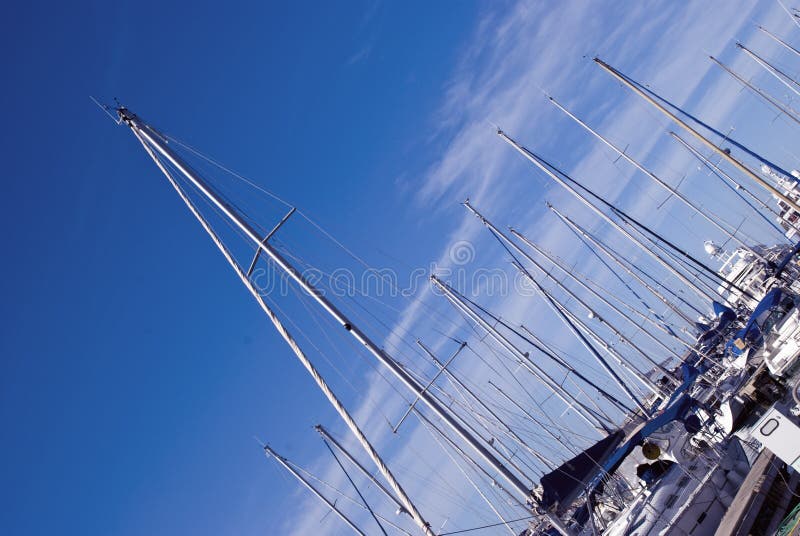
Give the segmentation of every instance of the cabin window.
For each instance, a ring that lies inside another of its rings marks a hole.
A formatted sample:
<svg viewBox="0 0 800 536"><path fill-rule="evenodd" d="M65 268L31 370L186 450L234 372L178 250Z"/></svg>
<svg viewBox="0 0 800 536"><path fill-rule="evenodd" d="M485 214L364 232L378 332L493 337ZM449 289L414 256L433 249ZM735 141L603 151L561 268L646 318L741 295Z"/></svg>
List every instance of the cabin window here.
<svg viewBox="0 0 800 536"><path fill-rule="evenodd" d="M771 418L761 426L760 433L764 436L768 436L774 432L778 428L779 424L778 419Z"/></svg>
<svg viewBox="0 0 800 536"><path fill-rule="evenodd" d="M761 327L761 332L765 333L769 332L783 317L785 315L785 311L781 309L777 309L770 314L764 321Z"/></svg>
<svg viewBox="0 0 800 536"><path fill-rule="evenodd" d="M778 323L783 319L787 312L789 312L794 306L794 301L792 296L784 296L780 303L765 311L756 322L756 323L764 334L768 332Z"/></svg>

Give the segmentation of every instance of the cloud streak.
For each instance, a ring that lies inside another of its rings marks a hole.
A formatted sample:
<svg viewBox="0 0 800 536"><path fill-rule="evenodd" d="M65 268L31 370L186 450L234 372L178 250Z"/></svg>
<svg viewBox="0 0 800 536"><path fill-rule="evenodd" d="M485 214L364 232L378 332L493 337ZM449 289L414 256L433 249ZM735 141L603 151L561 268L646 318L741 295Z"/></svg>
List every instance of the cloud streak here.
<svg viewBox="0 0 800 536"><path fill-rule="evenodd" d="M701 3L623 4L590 11L583 2L517 4L488 7L481 16L469 45L464 48L443 93L441 105L431 119L430 140L445 149L432 159L413 190L413 200L421 212L436 213L437 204L460 201L468 197L500 226L510 223L534 236L538 243L560 252L569 262L577 262L583 253L577 246L564 251L565 233L546 213L542 203L546 197L570 211L578 207L568 195L553 187L495 135L493 122L516 138L562 165L575 176L611 198L635 199L625 207L636 213L651 212L664 195L631 170L614 163L610 153L545 101L545 89L622 147L631 142L630 152L645 161L658 154L659 161L669 161L670 171L685 169L691 159L663 140L664 120L643 106L590 62L595 53L640 81L646 81L680 103L691 98L715 121L736 110L744 97L721 76L708 81L710 65L704 58L706 51L718 52L745 30L757 14L765 24L786 25L772 6L754 2L741 6ZM354 414L380 449L435 528L450 518L449 527L494 517L455 468L433 444L422 427L409 426L400 442L387 435L384 415L401 415L406 405L377 371L368 373L369 386ZM511 297L488 304L502 309L504 318L554 327L552 343L567 348L573 343L541 304L525 297ZM430 340L442 340L429 329L422 301L443 300L426 293L399 315L395 328L384 342L387 348L397 347L408 332ZM498 251L479 223L465 212L443 235L443 247L437 266L450 267L449 244L456 240L469 240L480 251ZM310 499L302 500L284 527L286 534L303 535L317 532L325 509ZM439 483L442 478L457 482L466 505L446 499ZM466 377L484 378L488 370L474 359L459 364L459 372ZM343 486L344 478L322 458L315 463L325 479ZM433 465L438 474L416 479ZM671 220L665 211L656 215L656 220ZM513 507L500 506L513 516ZM350 439L347 446L358 451Z"/></svg>

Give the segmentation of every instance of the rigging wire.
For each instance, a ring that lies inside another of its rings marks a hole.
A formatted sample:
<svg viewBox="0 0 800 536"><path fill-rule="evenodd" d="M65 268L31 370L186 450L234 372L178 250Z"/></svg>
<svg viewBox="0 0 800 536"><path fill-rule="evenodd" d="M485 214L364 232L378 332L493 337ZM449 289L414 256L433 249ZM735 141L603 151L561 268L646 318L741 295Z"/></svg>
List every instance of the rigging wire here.
<svg viewBox="0 0 800 536"><path fill-rule="evenodd" d="M287 206L291 206L288 203L275 194L272 193L246 178L224 166L218 162L203 155L194 149L187 146L190 151L207 161L219 167L230 174L238 178L272 198L277 200ZM310 222L324 234L363 266L370 267L365 261L350 251L317 224L314 221ZM387 329L391 329L383 321L357 301L353 300L356 304L363 309L369 314L374 317L377 322L383 325ZM371 299L376 299L367 294L361 293L362 295ZM402 337L398 337L405 343L410 346L410 344ZM389 306L386 303L376 300L385 306ZM304 338L309 338L304 332ZM326 361L331 362L326 356ZM341 375L337 368L337 373ZM423 301L421 305L425 305ZM299 260L295 255L296 260Z"/></svg>
<svg viewBox="0 0 800 536"><path fill-rule="evenodd" d="M363 509L365 509L363 504L346 493L332 484L318 477L309 471L295 463L289 460L285 460L287 464L291 465L295 469L306 476L328 488L333 492L348 501L358 506ZM375 514L382 519L386 523L401 532L409 536L414 536L409 532L382 515L377 513Z"/></svg>
<svg viewBox="0 0 800 536"><path fill-rule="evenodd" d="M252 188L264 194L288 208L295 208L290 203L275 193L261 186L254 181L226 166L217 160L204 154L197 149L173 136L165 134L166 138L185 148L189 152L224 171L233 177L238 179ZM311 225L365 269L375 270L376 269L346 246L332 234L299 208L296 212ZM393 290L412 305L419 304L431 313L447 323L453 321L433 308L417 295L413 300L408 296L389 279L384 280L391 285ZM381 274L379 270L375 272ZM443 336L448 336L442 333Z"/></svg>
<svg viewBox="0 0 800 536"><path fill-rule="evenodd" d="M315 265L294 253L285 245L282 245L277 248L288 257L309 269L316 270L319 274L324 275L330 284L336 280L333 272L329 272ZM346 281L346 289L350 292L345 296L352 299L352 295L354 294L374 302L398 314L403 314L404 311L359 289ZM413 337L413 333L406 329L399 326L392 328L376 316L375 317L389 333L391 336L396 331L402 331L407 336ZM455 341L454 337L440 330L434 323L428 326L431 330L448 339ZM454 323L451 319L447 319L449 323L453 324L454 328L460 327ZM419 348L413 347L414 352L420 354ZM374 316L376 314L368 311L369 314ZM406 341L404 341L409 346L414 346ZM363 308L363 305L357 304Z"/></svg>
<svg viewBox="0 0 800 536"><path fill-rule="evenodd" d="M404 399L408 404L408 400L405 398L405 394L397 390L397 387L386 378L381 371L378 371L379 375L388 383L392 389ZM378 404L374 401L370 401L369 403L384 416L384 417L388 425L389 420L382 408L382 405ZM293 289L301 299L307 299L300 291ZM441 490L449 494L455 491L454 489L443 489ZM424 479L424 476L415 473L414 476L416 476L420 479ZM460 507L464 507L463 503L457 505ZM355 345L355 342L350 341L351 345ZM313 309L308 312L314 314ZM354 350L358 351L358 347ZM420 455L419 458L423 458ZM444 485L447 485L446 481Z"/></svg>
<svg viewBox="0 0 800 536"><path fill-rule="evenodd" d="M502 520L504 519L495 506L485 495L474 480L467 473L467 472L456 459L454 455L450 452L435 433L431 426L420 418L420 422L439 446L440 448L458 469L493 512ZM513 532L512 530L512 536L516 536Z"/></svg>
<svg viewBox="0 0 800 536"><path fill-rule="evenodd" d="M188 207L195 217L199 220L203 227L210 235L215 244L219 247L223 254L244 282L247 282L245 275L218 236L199 212L185 192L181 188L179 184L173 178L167 168L162 166L160 160L155 156L152 157L158 166L165 174L172 185L177 191L182 200L186 203ZM150 149L141 137L137 136L149 154L153 155L156 153ZM340 513L340 517L351 525L351 527L358 531L358 529L346 518ZM313 375L313 368L308 362L304 363ZM255 297L259 297L251 285L251 290ZM287 336L287 340L292 346L292 341ZM282 328L276 320L276 327ZM273 318L275 318L271 311L267 310ZM329 501L320 496L327 504ZM286 459L280 458L284 464ZM270 453L277 458L274 453ZM336 510L334 506L330 508Z"/></svg>
<svg viewBox="0 0 800 536"><path fill-rule="evenodd" d="M375 320L380 323L387 327L383 322L373 314L373 316L375 316ZM362 306L356 302L358 306L364 307ZM458 532L462 532L464 531L460 531ZM341 245L340 246L341 248Z"/></svg>
<svg viewBox="0 0 800 536"><path fill-rule="evenodd" d="M507 526L513 523L516 523L524 521L529 521L537 518L537 516L531 515L528 516L498 523L489 524L481 526L449 532L439 533L439 536L448 536L470 532L501 526Z"/></svg>
<svg viewBox="0 0 800 536"><path fill-rule="evenodd" d="M358 495L366 508L369 512L379 527L384 536L388 536L384 528L379 519L355 483L352 479L339 458L331 447L327 440L323 436L322 440L337 464L339 466Z"/></svg>

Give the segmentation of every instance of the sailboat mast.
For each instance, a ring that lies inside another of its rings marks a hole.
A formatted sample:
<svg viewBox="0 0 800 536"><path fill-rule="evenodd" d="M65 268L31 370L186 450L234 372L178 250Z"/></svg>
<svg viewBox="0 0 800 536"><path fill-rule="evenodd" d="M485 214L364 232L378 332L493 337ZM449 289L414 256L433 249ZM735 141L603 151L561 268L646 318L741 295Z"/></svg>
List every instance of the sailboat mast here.
<svg viewBox="0 0 800 536"><path fill-rule="evenodd" d="M795 86L798 86L797 82L784 72L762 58L757 54L749 49L741 43L736 43L736 46L744 52L752 59L761 66L775 78L796 95L800 97L800 93Z"/></svg>
<svg viewBox="0 0 800 536"><path fill-rule="evenodd" d="M433 426L427 421L420 419L421 423L426 429L434 441L438 444L442 451L452 462L459 470L463 477L467 480L482 499L499 519L501 524L505 526L512 536L517 536L516 532L513 531L504 516L500 512L495 504L487 496L475 480L467 471L457 459L447 446L443 443L442 438L446 441L450 438L442 437L438 436L445 436L440 429ZM463 451L456 451L462 454L462 461L469 463L475 463L463 455ZM416 414L420 415L418 411Z"/></svg>
<svg viewBox="0 0 800 536"><path fill-rule="evenodd" d="M487 309L472 301L450 288L457 298L468 307L472 306L487 316L497 325L503 326L525 342L530 345L568 373L573 375L592 388L602 397L625 414L629 414L632 410L613 395L598 385L581 372L570 365L565 359L558 355L545 343L522 324L518 328L513 326ZM587 412L595 417L601 417L608 423L613 423L611 417L599 408L593 399L592 404L596 407L597 411L592 410L578 402L581 407L585 408ZM573 381L574 385L578 388L581 394L591 400L586 391ZM500 335L499 331L493 326L493 332L489 333L494 338ZM530 354L526 352L521 356L528 361L532 361ZM577 398L569 394L572 399L577 402ZM605 432L609 430L604 427ZM554 382L553 378L548 378Z"/></svg>
<svg viewBox="0 0 800 536"><path fill-rule="evenodd" d="M525 507L529 506L529 503L523 504L515 494L508 490L499 482L480 464L469 455L459 444L446 434L444 430L416 408L413 412L428 429L434 431L456 452L466 461L480 473L484 475L492 484L492 486L497 488L507 494L509 504L513 503ZM559 531L562 535L567 536L567 532Z"/></svg>
<svg viewBox="0 0 800 536"><path fill-rule="evenodd" d="M695 283L679 271L666 260L657 254L592 203L565 181L550 169L549 165L545 165L541 158L535 155L511 138L503 130L498 130L498 135L527 159L561 186L567 190L593 212L627 238L679 279L702 300L713 301L712 297Z"/></svg>
<svg viewBox="0 0 800 536"><path fill-rule="evenodd" d="M515 261L514 265L519 271L534 287L551 309L568 328L579 341L593 356L629 398L648 416L648 410L617 373L599 353L572 320L564 311L555 300L535 279L526 268ZM505 247L510 246L519 254L527 258L526 254L517 244L512 241L479 212L467 200L463 205L485 225L490 231ZM575 295L571 294L574 298L585 306L589 311L593 311L588 305ZM649 388L648 380L641 378L637 371L630 372L641 379ZM545 271L534 260L530 259L540 270Z"/></svg>
<svg viewBox="0 0 800 536"><path fill-rule="evenodd" d="M351 520L318 490L291 465L287 460L276 453L268 445L264 445L264 450L266 455L273 458L292 475L308 489L333 512L353 530L357 534L361 536L367 536L364 532L357 527Z"/></svg>
<svg viewBox="0 0 800 536"><path fill-rule="evenodd" d="M498 229L487 219L478 212L467 200L462 204L486 226L501 241L511 247L520 255L532 264L586 310L590 314L599 317L594 309L579 296L559 281L547 270L525 251ZM618 338L628 345L642 357L669 377L669 372L651 358L649 354L622 333L614 326L601 318L602 323ZM652 389L657 387L637 371L630 371ZM533 279L531 275L522 266L517 267L526 278ZM537 282L532 281L536 287L541 288ZM542 288L544 295L552 297ZM622 314L617 308L613 309ZM612 304L607 304L612 307Z"/></svg>
<svg viewBox="0 0 800 536"><path fill-rule="evenodd" d="M668 133L685 148L711 172L720 178L758 215L784 238L784 232L778 225L756 207L752 205L752 201L758 203L764 209L780 219L780 213L766 203L749 190L734 179L720 168L711 162L706 156L702 154L676 133L672 131ZM740 191L748 195L751 201L744 198Z"/></svg>
<svg viewBox="0 0 800 536"><path fill-rule="evenodd" d="M515 229L510 228L509 232L518 239L545 258L564 275L575 282L585 290L595 297L630 324L642 332L651 340L674 357L680 360L681 356L674 350L649 331L642 326L633 318L584 281L572 270L567 269L560 261L534 243ZM633 307L625 306L628 310L640 317L642 321L647 322L670 336L675 336L671 331L663 326L655 319ZM548 271L544 273L553 281L559 281ZM646 307L654 313L645 302Z"/></svg>
<svg viewBox="0 0 800 536"><path fill-rule="evenodd" d="M727 287L732 286L744 294L748 294L748 291L730 282L723 276L662 235L613 205L610 205L600 197L601 202L610 208L612 212L628 224L633 227L638 236L659 250L679 266L683 266L709 292L724 299L723 294L708 281L714 281ZM698 272L690 272L696 268ZM709 280L705 281L701 276Z"/></svg>
<svg viewBox="0 0 800 536"><path fill-rule="evenodd" d="M778 171L787 176L791 174L781 166L770 160L746 146L730 136L730 133L724 133L687 110L684 109L660 95L647 86L621 73L618 73L630 83L646 94L652 97L664 106L685 117L696 125L717 136L727 143L753 158L760 163Z"/></svg>
<svg viewBox="0 0 800 536"><path fill-rule="evenodd" d="M570 231L609 272L619 282L644 306L645 311L642 311L630 304L618 294L588 278L585 274L581 274L581 278L587 282L599 287L608 298L644 320L663 333L673 338L680 338L681 334L686 337L686 332L679 329L675 331L676 326L666 320L663 313L655 310L639 292L633 288L631 282L609 264L609 260L602 255L579 233L570 227ZM520 234L516 236L525 242L524 236ZM641 328L641 324L635 323L637 328ZM654 334L650 334L651 338L657 338ZM680 357L674 350L673 355ZM516 232L511 228L512 235ZM572 270L568 266L566 270ZM642 331L649 333L646 329ZM661 342L662 346L666 344Z"/></svg>
<svg viewBox="0 0 800 536"><path fill-rule="evenodd" d="M795 54L800 57L800 51L796 49L765 28L759 25L757 28L778 43Z"/></svg>
<svg viewBox="0 0 800 536"><path fill-rule="evenodd" d="M634 84L624 75L600 59L595 57L594 61L603 69L639 96L652 105L680 126L742 173L783 201L795 210L800 211L800 205L747 167L743 163L724 151L662 105Z"/></svg>
<svg viewBox="0 0 800 536"><path fill-rule="evenodd" d="M598 241L582 227L560 212L552 205L548 203L548 208L560 218L565 224L591 243L605 254L628 274L655 296L660 301L688 323L693 326L694 320L690 317L681 309L674 304L634 271L619 259L615 253L611 251L604 245Z"/></svg>
<svg viewBox="0 0 800 536"><path fill-rule="evenodd" d="M435 413L488 464L503 477L517 493L523 496L526 501L535 503L532 490L507 468L467 430L392 358L355 325L318 289L268 242L264 240L244 218L205 183L204 179L196 173L164 142L164 138L137 116L123 107L117 110L121 122L129 126L139 140L151 147L165 158L183 175L215 206L252 241L253 245L265 254L285 273L302 288L332 317L413 393L418 395L425 405ZM406 508L426 535L433 536L433 531L409 499ZM568 534L561 521L553 516L547 516L551 523L561 534ZM405 494L399 486L397 490L393 488L401 500ZM273 324L278 320L272 313Z"/></svg>
<svg viewBox="0 0 800 536"><path fill-rule="evenodd" d="M523 445L508 433L506 424L500 420L491 418L477 411L468 403L463 404L456 399L456 397L434 384L433 387L442 395L449 399L447 406L451 408L455 405L459 406L466 410L467 415L471 416L475 422L469 422L465 417L454 412L466 429L492 448L495 454L505 464L527 478L532 485L533 479L529 478L530 473L538 474L543 473L541 468L530 464L520 456L515 462L516 450L517 446L526 450L527 446ZM417 406L412 406L412 413L420 415ZM512 447L504 441L508 437L513 443ZM482 435L481 429L486 432L487 436ZM419 381L423 380L418 376Z"/></svg>
<svg viewBox="0 0 800 536"><path fill-rule="evenodd" d="M603 433L608 433L608 428L594 411L561 387L556 381L533 361L528 354L517 347L482 317L462 302L462 297L451 287L432 275L431 280L442 292L454 306L468 316L485 330L490 336L510 353L515 356L520 364L524 367L554 394L558 398L592 427Z"/></svg>
<svg viewBox="0 0 800 536"><path fill-rule="evenodd" d="M434 423L417 409L415 409L415 414L429 427L436 431L448 444L479 471L492 480L492 485L508 494L512 501L517 502L516 497L503 487L501 483L495 481L493 477L489 475L485 468L478 464L455 442ZM571 536L569 530L562 520L554 513L545 511L543 512L534 510L534 513L545 519L561 536ZM532 499L529 499L527 505L529 506ZM492 506L493 511L497 510Z"/></svg>
<svg viewBox="0 0 800 536"><path fill-rule="evenodd" d="M338 440L334 437L319 423L315 429L322 437L326 439L334 446L368 479L391 501L397 506L397 513L409 513L406 509L393 493L392 493L345 448L340 444Z"/></svg>
<svg viewBox="0 0 800 536"><path fill-rule="evenodd" d="M556 465L550 460L546 458L528 444L493 410L459 380L454 380L460 387L470 394L487 413L501 425L507 434L517 443L531 454L541 463L550 470L554 469ZM452 373L446 369L446 364L444 365L437 359L432 351L420 341L416 342L440 368L440 372L449 373L452 378Z"/></svg>
<svg viewBox="0 0 800 536"><path fill-rule="evenodd" d="M336 463L343 473L348 481L354 489L364 507L369 513L378 526L383 536L388 536L388 535L379 517L374 510L369 504L361 491L358 487L333 449L328 441L323 436L322 440L326 448L334 459Z"/></svg>
<svg viewBox="0 0 800 536"><path fill-rule="evenodd" d="M249 231L248 236L257 237L254 230L230 207L222 200L169 148L156 145L162 138L149 127L143 125L135 115L128 115L127 109L124 116L136 136L143 144L148 153L178 191L184 201L235 270L237 274L272 322L276 329L315 381L320 389L357 439L403 503L406 510L427 536L433 536L431 529L411 500L344 406L339 400L271 308L265 302L251 281L199 212L185 195L153 151L153 146L176 167L202 191L207 192L210 199L221 209L225 208L240 228ZM274 252L278 259L283 260L266 241L253 238L257 245L265 252Z"/></svg>
<svg viewBox="0 0 800 536"><path fill-rule="evenodd" d="M426 391L431 388L439 377L466 346L467 342L462 342L461 344L446 362L427 383L424 388ZM417 396L413 402L409 404L407 411L393 428L393 433L396 433L401 425L414 409L418 400L419 400Z"/></svg>
<svg viewBox="0 0 800 536"><path fill-rule="evenodd" d="M781 0L777 0L777 2L783 10L797 27L800 28L800 21L797 20L798 18L797 10L794 8L790 11L787 7Z"/></svg>
<svg viewBox="0 0 800 536"><path fill-rule="evenodd" d="M796 123L800 126L800 119L791 111L765 92L746 80L740 75L724 64L713 56L708 56L711 60L744 86L749 89L764 100L767 103Z"/></svg>
<svg viewBox="0 0 800 536"><path fill-rule="evenodd" d="M633 410L624 404L617 398L598 386L587 377L568 364L566 360L567 355L560 355L557 363L562 365L569 373L574 375L593 388L621 412L625 416L629 415ZM554 350L543 340L524 324L521 323L512 331L523 340L546 355L556 355ZM571 380L573 384L580 392L608 422L615 422L603 408L602 409L598 403L578 382ZM550 419L553 425L557 424ZM506 323L502 324L510 328ZM540 411L543 409L539 407Z"/></svg>
<svg viewBox="0 0 800 536"><path fill-rule="evenodd" d="M741 239L733 233L725 226L720 223L716 218L710 216L703 208L698 206L679 191L668 184L662 179L624 151L620 149L559 103L553 97L548 96L549 101L570 118L615 152L622 158L648 177L699 215L730 239L734 240L746 249L765 261L761 255L754 251Z"/></svg>
<svg viewBox="0 0 800 536"><path fill-rule="evenodd" d="M667 393L663 392L658 386L643 373L638 370L618 351L562 303L553 297L549 292L545 291L546 294L553 303L575 326L598 344L624 369L654 394L667 398ZM661 371L669 378L669 373L665 369ZM655 367L660 369L660 366L653 360ZM648 357L648 361L653 359Z"/></svg>
<svg viewBox="0 0 800 536"><path fill-rule="evenodd" d="M523 406L506 393L498 386L489 379L489 384L507 400L520 410L528 418L537 425L559 444L574 454L578 453L577 449L571 444L555 434L550 428L536 418Z"/></svg>

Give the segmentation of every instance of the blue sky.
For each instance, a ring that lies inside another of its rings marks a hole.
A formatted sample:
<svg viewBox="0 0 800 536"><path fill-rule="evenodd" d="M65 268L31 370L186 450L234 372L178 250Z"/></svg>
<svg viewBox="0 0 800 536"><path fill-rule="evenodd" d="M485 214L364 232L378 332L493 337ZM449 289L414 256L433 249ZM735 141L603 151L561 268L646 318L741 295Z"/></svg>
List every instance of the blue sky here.
<svg viewBox="0 0 800 536"><path fill-rule="evenodd" d="M3 22L5 196L1 199L6 256L0 281L4 295L0 403L3 427L1 532L9 534L211 534L346 533L264 457L253 436L268 440L278 451L341 484L311 427L319 421L344 436L335 416L135 140L94 106L87 96L116 97L156 125L230 165L297 205L371 264L407 273L416 267L447 268L453 241L470 240L478 255L471 267L506 265L501 253L456 203L470 194L479 208L529 232L573 262L583 257L545 213L544 197L573 211L576 205L531 170L493 135L492 121L669 230L680 230L681 206L654 212L661 195L614 160L546 103L540 90L551 92L675 181L695 168L663 139L664 122L630 98L583 56L596 54L694 108L788 166L799 165L785 141L797 132L709 68L705 53L720 54L769 87L769 81L733 51L732 38L746 38L796 72L798 63L752 33L757 21L798 42L798 32L773 2L678 6L668 3L593 11L580 4L396 3L197 5L98 2L12 7ZM404 403L363 361L343 355L352 348L337 338L321 366L438 527L459 528L490 517L468 492L460 502L436 501L452 489L438 487L455 473L414 423L398 439L387 436L382 415L398 418ZM449 347L416 303L392 303L395 309L381 308L370 332L390 350L421 336L444 353ZM329 266L350 262L301 222L281 237L311 262ZM567 346L539 305L513 298L491 300L509 319L529 319ZM698 252L709 231L694 221L689 246ZM686 184L713 206L700 174ZM302 301L285 305L304 331ZM425 306L450 315L446 302L428 295ZM465 325L438 325L437 330L464 335ZM485 371L465 363L462 372L480 377ZM273 205L264 225L281 215ZM415 364L413 354L396 357Z"/></svg>

